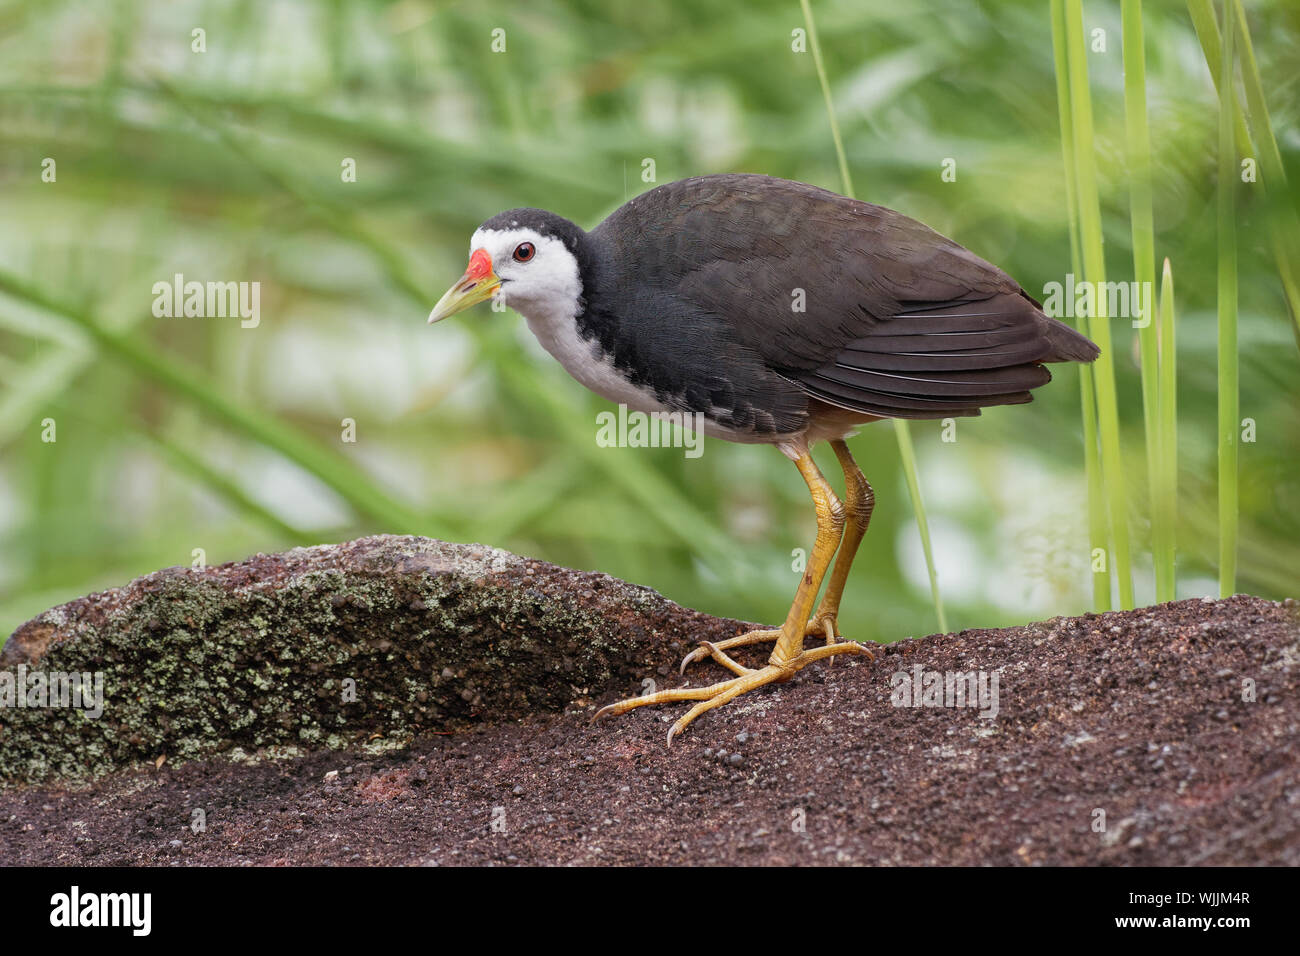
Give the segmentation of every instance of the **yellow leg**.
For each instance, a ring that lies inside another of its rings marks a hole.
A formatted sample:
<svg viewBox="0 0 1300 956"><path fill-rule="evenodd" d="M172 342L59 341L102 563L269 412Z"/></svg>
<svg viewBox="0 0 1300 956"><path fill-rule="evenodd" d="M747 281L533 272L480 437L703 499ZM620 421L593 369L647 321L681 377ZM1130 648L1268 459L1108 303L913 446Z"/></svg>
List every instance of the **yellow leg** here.
<svg viewBox="0 0 1300 956"><path fill-rule="evenodd" d="M816 512L818 529L813 549L794 599L769 662L772 666L781 666L794 660L801 653L807 624L823 580L838 547L844 530L845 516L842 504L814 462L810 453L806 452L795 462L809 487Z"/></svg>
<svg viewBox="0 0 1300 956"><path fill-rule="evenodd" d="M867 530L874 505L874 492L852 456L846 443L841 439L830 442L843 471L845 480L845 525L840 546L826 591L808 628L809 633L824 632L828 646L839 641L837 619L840 603L850 570L860 544Z"/></svg>
<svg viewBox="0 0 1300 956"><path fill-rule="evenodd" d="M874 493L843 440L830 442L845 476L844 528L826 591L804 631L806 637L822 636L828 646L841 641L837 619L840 603L853 560L867 530L874 505ZM683 674L687 666L710 657L733 670L731 659L722 653L731 648L778 640L783 631L775 629L752 631L711 644L703 642L684 657L680 669Z"/></svg>
<svg viewBox="0 0 1300 956"><path fill-rule="evenodd" d="M739 676L732 679L705 687L669 690L624 700L600 709L593 719L621 714L638 707L687 700L697 700L697 704L675 722L668 735L668 744L699 715L757 687L787 680L812 661L842 653L873 655L864 647L854 642L841 642L807 651L802 650L810 613L844 531L845 517L842 505L807 452L795 461L808 486L816 509L818 530L813 550L784 624L778 632L758 631L701 648ZM776 645L766 667L752 670L739 665L724 653L724 648L769 640L775 635Z"/></svg>

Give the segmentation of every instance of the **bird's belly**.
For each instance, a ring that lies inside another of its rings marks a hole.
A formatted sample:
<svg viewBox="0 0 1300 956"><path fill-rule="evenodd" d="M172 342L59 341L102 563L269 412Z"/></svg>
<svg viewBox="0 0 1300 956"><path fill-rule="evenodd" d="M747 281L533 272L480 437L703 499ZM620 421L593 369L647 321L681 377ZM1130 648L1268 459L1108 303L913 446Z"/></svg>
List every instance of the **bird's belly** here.
<svg viewBox="0 0 1300 956"><path fill-rule="evenodd" d="M647 414L684 414L683 406L664 403L653 388L635 383L616 367L610 356L601 349L598 343L581 337L573 320L549 321L545 318L526 317L528 326L543 348L557 360L573 378L595 393L630 410ZM739 443L779 443L792 436L735 429L713 419L707 409L699 412L685 412L687 425L708 436Z"/></svg>

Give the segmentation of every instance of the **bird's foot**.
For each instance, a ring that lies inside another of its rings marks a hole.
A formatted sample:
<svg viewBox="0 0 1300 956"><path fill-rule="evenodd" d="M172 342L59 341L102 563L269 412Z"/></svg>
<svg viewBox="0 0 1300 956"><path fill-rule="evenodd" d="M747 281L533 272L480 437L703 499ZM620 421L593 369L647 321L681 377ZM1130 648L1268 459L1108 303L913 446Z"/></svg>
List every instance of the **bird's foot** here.
<svg viewBox="0 0 1300 956"><path fill-rule="evenodd" d="M684 674L687 667L692 663L711 657L716 661L739 675L749 670L736 662L724 652L731 648L769 642L776 642L782 634L781 629L758 629L716 642L700 641L699 645L684 657L679 668L679 673Z"/></svg>
<svg viewBox="0 0 1300 956"><path fill-rule="evenodd" d="M607 716L619 715L638 707L681 701L696 701L689 711L674 723L667 736L668 744L702 713L720 706L749 691L768 684L787 681L797 672L814 661L840 654L864 654L873 659L874 655L863 645L849 641L841 641L806 650L794 658L780 665L771 664L758 669L745 668L729 658L720 648L729 642L708 645L737 676L732 679L704 687L672 689L627 699L601 708L593 718L593 722ZM774 638L780 631L752 633L740 636L747 638L759 633L766 635L743 643L755 643Z"/></svg>
<svg viewBox="0 0 1300 956"><path fill-rule="evenodd" d="M780 629L758 629L717 642L701 641L698 646L686 655L680 664L679 673L683 674L689 665L710 657L717 662L738 675L752 672L724 652L734 647L777 641L782 633ZM805 627L805 638L824 637L827 647L844 641L838 631L835 613L817 612Z"/></svg>
<svg viewBox="0 0 1300 956"><path fill-rule="evenodd" d="M825 646L829 647L845 641L838 631L837 616L836 611L818 611L809 623L804 636L822 635L825 639ZM833 656L828 659L828 666L832 666L834 662Z"/></svg>

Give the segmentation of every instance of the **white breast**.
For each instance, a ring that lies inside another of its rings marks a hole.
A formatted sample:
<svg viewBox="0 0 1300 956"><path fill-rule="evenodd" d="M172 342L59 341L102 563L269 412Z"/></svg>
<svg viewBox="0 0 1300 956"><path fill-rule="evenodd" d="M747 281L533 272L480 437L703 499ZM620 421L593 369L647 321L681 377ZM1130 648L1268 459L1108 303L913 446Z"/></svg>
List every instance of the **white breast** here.
<svg viewBox="0 0 1300 956"><path fill-rule="evenodd" d="M653 390L630 383L602 350L597 342L584 340L579 334L575 316L525 314L527 325L541 345L564 366L571 376L592 391L613 402L626 405L629 409L647 413L673 410L659 401Z"/></svg>

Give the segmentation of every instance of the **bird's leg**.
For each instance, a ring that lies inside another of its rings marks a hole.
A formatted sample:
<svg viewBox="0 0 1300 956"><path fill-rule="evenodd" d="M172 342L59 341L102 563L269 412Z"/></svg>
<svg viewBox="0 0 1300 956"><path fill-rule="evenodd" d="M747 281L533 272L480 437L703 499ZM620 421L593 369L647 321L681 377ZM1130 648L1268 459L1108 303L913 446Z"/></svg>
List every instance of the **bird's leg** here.
<svg viewBox="0 0 1300 956"><path fill-rule="evenodd" d="M722 642L706 645L705 650L738 675L733 679L701 688L685 688L662 691L608 705L597 712L594 719L624 713L637 707L683 700L699 701L689 711L675 722L668 735L668 743L699 715L757 687L787 680L812 661L840 653L871 653L855 642L843 642L805 651L803 644L810 614L840 541L845 525L845 510L810 455L805 452L795 461L808 486L816 511L818 528L815 544L785 622L779 631L758 631ZM771 640L775 634L776 645L766 667L750 669L738 664L723 652L723 647Z"/></svg>
<svg viewBox="0 0 1300 956"><path fill-rule="evenodd" d="M839 606L851 567L859 546L867 530L874 505L874 492L852 456L846 443L842 440L831 441L831 445L844 473L845 483L845 523L843 535L826 590L808 628L809 635L819 631L825 635L827 646L840 640L837 622Z"/></svg>
<svg viewBox="0 0 1300 956"><path fill-rule="evenodd" d="M853 560L868 527L874 504L874 492L842 439L830 442L845 476L844 525L837 553L825 594L805 629L806 637L823 636L828 646L840 642L837 618L840 603ZM683 658L680 669L683 674L688 665L710 657L737 673L738 664L724 653L731 648L778 640L782 632L778 629L752 631L714 643L703 642Z"/></svg>
<svg viewBox="0 0 1300 956"><path fill-rule="evenodd" d="M844 508L809 454L795 461L808 484L817 511L818 535L813 554L806 565L803 579L785 626L779 629L757 629L713 643L703 642L684 657L679 669L682 674L689 664L710 657L739 675L748 670L730 658L725 652L734 647L779 641L791 627L791 621L805 594L805 587L810 579L816 577L806 600L809 606L816 597L827 567L838 546L844 526ZM810 622L805 625L800 638L812 633ZM819 554L818 548L825 548L826 554ZM818 570L818 560L825 562ZM809 621L805 613L804 622Z"/></svg>
<svg viewBox="0 0 1300 956"><path fill-rule="evenodd" d="M824 578L841 540L845 525L845 512L842 504L814 462L810 453L806 452L795 462L810 489L816 513L818 529L813 549L794 599L769 662L773 666L782 666L798 657L802 650L808 621Z"/></svg>

